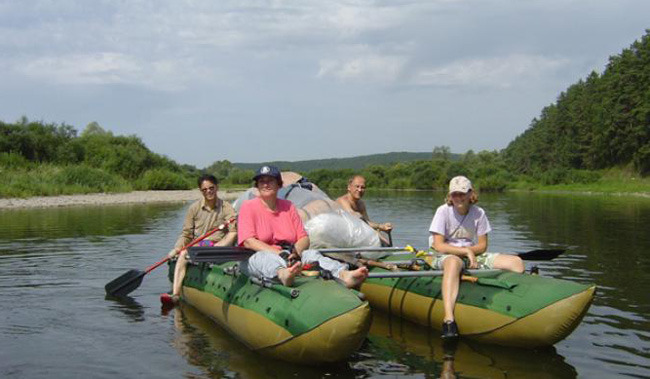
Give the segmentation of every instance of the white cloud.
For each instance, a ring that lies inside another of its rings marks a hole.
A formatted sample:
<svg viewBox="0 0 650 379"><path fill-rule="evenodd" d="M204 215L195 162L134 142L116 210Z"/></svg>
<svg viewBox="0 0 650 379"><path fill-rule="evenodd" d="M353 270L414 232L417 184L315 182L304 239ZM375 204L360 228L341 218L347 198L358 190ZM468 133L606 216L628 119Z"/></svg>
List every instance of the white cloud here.
<svg viewBox="0 0 650 379"><path fill-rule="evenodd" d="M78 54L43 57L33 60L22 66L16 67L16 71L21 72L29 77L58 84L75 85L93 85L124 84L138 86L142 86L165 91L172 91L184 89L194 76L207 76L208 72L192 68L192 60L154 60L150 61L120 53L110 52L89 54ZM191 76L187 71L192 71Z"/></svg>
<svg viewBox="0 0 650 379"><path fill-rule="evenodd" d="M442 66L422 69L414 73L412 83L419 86L483 86L508 88L522 81L529 81L543 77L570 63L569 59L557 58L550 58L533 55L514 54L502 57L479 59L472 59L456 61Z"/></svg>
<svg viewBox="0 0 650 379"><path fill-rule="evenodd" d="M405 63L406 59L400 56L365 55L346 60L321 60L320 67L317 77L321 78L332 77L342 81L371 82L390 83L395 81L400 74Z"/></svg>

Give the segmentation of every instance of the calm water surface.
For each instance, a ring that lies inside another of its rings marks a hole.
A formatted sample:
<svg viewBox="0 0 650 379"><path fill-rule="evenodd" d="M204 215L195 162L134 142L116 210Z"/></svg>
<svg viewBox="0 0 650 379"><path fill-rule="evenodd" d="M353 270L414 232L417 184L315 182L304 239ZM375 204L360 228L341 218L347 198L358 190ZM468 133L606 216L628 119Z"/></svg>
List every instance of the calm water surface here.
<svg viewBox="0 0 650 379"><path fill-rule="evenodd" d="M526 194L500 195L482 195L479 205L485 208L493 226L489 251L524 251L545 247L570 247L567 253L554 261L538 264L543 275L599 285L595 300L580 326L565 340L546 350L521 350L479 344L461 339L455 351L443 349L438 333L376 312L368 339L359 352L345 362L315 369L270 360L253 353L191 307L183 306L167 314L160 311L159 294L170 289L164 266L147 275L142 285L128 299L119 301L105 298L103 285L131 268L144 268L163 258L176 239L188 204L138 205L0 211L0 329L0 377L193 377L435 377L452 374L458 377L540 377L650 377L650 232L650 199L604 196ZM438 193L394 194L369 194L366 198L373 220L394 222L393 240L396 245L426 246L428 226L442 195Z"/></svg>

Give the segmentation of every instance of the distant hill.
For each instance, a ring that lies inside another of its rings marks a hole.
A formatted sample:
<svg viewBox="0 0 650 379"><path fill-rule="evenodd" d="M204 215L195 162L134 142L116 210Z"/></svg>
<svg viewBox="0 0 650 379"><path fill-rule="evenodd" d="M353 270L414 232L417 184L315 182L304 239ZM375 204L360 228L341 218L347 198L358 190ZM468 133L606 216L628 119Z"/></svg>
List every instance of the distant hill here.
<svg viewBox="0 0 650 379"><path fill-rule="evenodd" d="M368 166L375 165L391 165L400 162L405 162L423 160L430 160L432 157L432 152L389 152L391 153L376 154L345 158L334 158L315 160L296 161L292 162L286 161L278 161L254 163L233 163L234 166L243 169L250 169L254 170L258 168L262 165L273 165L278 167L283 170L288 170L306 172L317 169L351 169L360 170ZM450 154L452 160L458 159L459 154Z"/></svg>

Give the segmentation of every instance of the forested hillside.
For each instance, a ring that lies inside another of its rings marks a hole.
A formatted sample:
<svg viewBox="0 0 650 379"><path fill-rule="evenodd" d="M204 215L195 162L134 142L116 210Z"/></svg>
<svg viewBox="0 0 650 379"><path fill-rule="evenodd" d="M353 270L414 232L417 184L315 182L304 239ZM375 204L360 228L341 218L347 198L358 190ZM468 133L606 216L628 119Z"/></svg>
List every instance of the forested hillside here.
<svg viewBox="0 0 650 379"><path fill-rule="evenodd" d="M264 164L270 165L274 165L284 170L301 171L308 171L320 169L348 169L359 170L372 165L382 165L386 166L398 163L404 163L414 161L430 160L432 157L432 152L424 152L420 153L408 152L390 152L390 153L366 155L362 156L343 158L335 158L314 160L294 161L278 161L255 163L232 163L237 168L254 170ZM451 159L458 159L458 154L451 154Z"/></svg>
<svg viewBox="0 0 650 379"><path fill-rule="evenodd" d="M582 169L595 170L613 167L631 166L642 175L650 174L650 30L646 30L646 35L616 56L611 56L602 76L593 71L585 80L581 80L559 95L557 102L544 108L539 117L533 120L529 128L510 143L503 153L509 165L519 173L534 175L543 171L563 169Z"/></svg>

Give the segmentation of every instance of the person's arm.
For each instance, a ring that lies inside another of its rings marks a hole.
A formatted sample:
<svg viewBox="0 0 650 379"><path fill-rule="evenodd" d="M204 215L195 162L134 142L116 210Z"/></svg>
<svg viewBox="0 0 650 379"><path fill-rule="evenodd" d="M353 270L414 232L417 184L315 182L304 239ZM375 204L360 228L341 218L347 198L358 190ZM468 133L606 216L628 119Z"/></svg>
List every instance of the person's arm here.
<svg viewBox="0 0 650 379"><path fill-rule="evenodd" d="M466 247L459 247L449 244L444 241L444 236L436 233L432 233L434 236L434 244L432 247L438 252L446 254L452 254L461 256L465 256L466 249L470 249L474 255L479 255L483 253L487 250L488 240L487 234L485 235L478 236L478 244Z"/></svg>
<svg viewBox="0 0 650 379"><path fill-rule="evenodd" d="M225 234L222 239L218 241L215 245L218 246L234 246L237 242L237 223L236 221L230 222L227 226L228 233ZM222 200L222 207L223 217L227 222L233 218L237 219L237 214L233 207L229 203Z"/></svg>
<svg viewBox="0 0 650 379"><path fill-rule="evenodd" d="M470 268L477 268L476 256L482 254L487 250L488 240L487 234L478 236L478 242L476 245L465 247L459 247L446 243L443 235L437 233L433 233L433 248L439 253L456 255L460 257L467 257L470 262Z"/></svg>
<svg viewBox="0 0 650 379"><path fill-rule="evenodd" d="M254 237L250 237L243 241L242 246L255 251L270 251L275 252L279 254L281 251L277 246L273 246L263 242Z"/></svg>
<svg viewBox="0 0 650 379"><path fill-rule="evenodd" d="M392 231L392 223L377 223L370 220L367 211L365 204L366 203L359 199L358 205L362 220L363 220L372 228L379 231L389 232Z"/></svg>
<svg viewBox="0 0 650 379"><path fill-rule="evenodd" d="M300 238L294 245L295 252L300 256L301 256L302 252L308 248L309 248L310 242L309 237L307 236L303 236L305 237Z"/></svg>
<svg viewBox="0 0 650 379"><path fill-rule="evenodd" d="M289 219L297 240L294 244L294 250L290 253L299 256L297 257L299 261L299 259L303 251L309 248L310 240L307 233L304 228L304 226L295 206L291 204L288 211Z"/></svg>
<svg viewBox="0 0 650 379"><path fill-rule="evenodd" d="M217 246L232 246L236 243L237 237L237 232L235 231L230 231L219 241L214 245Z"/></svg>
<svg viewBox="0 0 650 379"><path fill-rule="evenodd" d="M173 249L167 254L170 259L179 253L183 247L193 240L194 234L194 220L196 213L195 205L193 204L188 210L185 217L181 233L175 244Z"/></svg>

